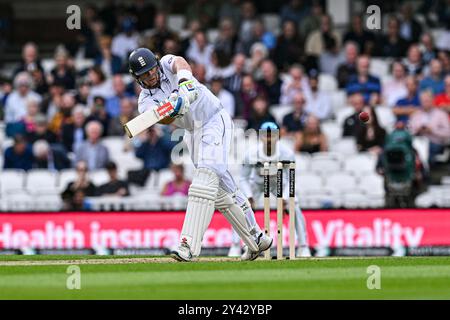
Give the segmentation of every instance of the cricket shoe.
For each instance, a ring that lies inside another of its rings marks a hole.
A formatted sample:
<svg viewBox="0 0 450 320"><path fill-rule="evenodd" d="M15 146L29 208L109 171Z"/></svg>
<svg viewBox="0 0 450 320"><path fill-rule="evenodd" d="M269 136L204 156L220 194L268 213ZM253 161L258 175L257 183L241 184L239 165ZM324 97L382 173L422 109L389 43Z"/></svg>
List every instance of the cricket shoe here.
<svg viewBox="0 0 450 320"><path fill-rule="evenodd" d="M189 245L185 243L181 243L179 247L170 253L171 257L178 261L183 262L188 262L192 261L192 253L191 253Z"/></svg>
<svg viewBox="0 0 450 320"><path fill-rule="evenodd" d="M242 253L241 249L240 244L232 244L232 245L229 250L228 255L228 257L240 257Z"/></svg>
<svg viewBox="0 0 450 320"><path fill-rule="evenodd" d="M256 259L261 253L267 250L272 246L273 240L272 238L266 235L262 232L257 236L256 240L259 250L255 252L250 251L248 247L244 245L244 252L242 256L241 255L241 260L246 261L252 261Z"/></svg>
<svg viewBox="0 0 450 320"><path fill-rule="evenodd" d="M301 246L297 248L297 251L296 256L299 257L310 257L312 256L310 250L308 246Z"/></svg>

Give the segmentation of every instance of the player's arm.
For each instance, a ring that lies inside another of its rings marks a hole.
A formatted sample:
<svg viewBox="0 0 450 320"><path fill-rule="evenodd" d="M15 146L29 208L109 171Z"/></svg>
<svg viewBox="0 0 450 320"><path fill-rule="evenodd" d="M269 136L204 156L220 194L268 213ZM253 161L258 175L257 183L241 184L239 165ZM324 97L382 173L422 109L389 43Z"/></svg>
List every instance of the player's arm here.
<svg viewBox="0 0 450 320"><path fill-rule="evenodd" d="M192 70L190 66L186 60L182 57L178 56L174 56L171 68L172 72L177 75L179 95L189 98L189 103L193 103L198 97L198 93L194 79L192 74Z"/></svg>

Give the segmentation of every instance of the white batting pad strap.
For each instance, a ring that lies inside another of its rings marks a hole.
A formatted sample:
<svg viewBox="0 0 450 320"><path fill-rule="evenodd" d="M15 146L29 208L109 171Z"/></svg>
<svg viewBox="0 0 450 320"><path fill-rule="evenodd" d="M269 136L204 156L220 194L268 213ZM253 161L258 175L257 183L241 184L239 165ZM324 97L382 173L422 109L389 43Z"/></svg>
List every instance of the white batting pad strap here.
<svg viewBox="0 0 450 320"><path fill-rule="evenodd" d="M222 213L235 230L246 245L248 246L251 251L255 252L259 250L258 246L255 241L250 232L247 222L245 214L243 210L236 202L233 196L225 191L221 189L219 189L215 205L218 210Z"/></svg>
<svg viewBox="0 0 450 320"><path fill-rule="evenodd" d="M190 246L192 254L196 256L200 255L202 239L211 220L214 212L214 205L218 190L219 182L219 178L215 172L206 168L200 168L196 170L189 192L188 201L185 218L181 234L181 241L185 241Z"/></svg>

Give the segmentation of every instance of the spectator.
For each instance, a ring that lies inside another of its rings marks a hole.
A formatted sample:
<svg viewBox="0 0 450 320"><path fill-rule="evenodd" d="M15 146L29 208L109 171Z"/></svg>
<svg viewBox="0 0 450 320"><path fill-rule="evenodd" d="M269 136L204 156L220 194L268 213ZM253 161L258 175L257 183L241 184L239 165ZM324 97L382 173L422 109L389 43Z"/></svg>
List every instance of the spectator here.
<svg viewBox="0 0 450 320"><path fill-rule="evenodd" d="M193 61L197 64L201 64L205 66L209 66L211 62L211 56L214 49L214 46L208 43L206 35L204 31L199 30L194 33L193 41L191 41L186 53L187 58Z"/></svg>
<svg viewBox="0 0 450 320"><path fill-rule="evenodd" d="M27 42L22 48L22 60L18 68L15 70L14 74L16 77L18 73L25 72L31 72L37 69L43 73L44 71L40 62L38 48L36 44L32 42Z"/></svg>
<svg viewBox="0 0 450 320"><path fill-rule="evenodd" d="M306 106L305 110L307 114L313 115L321 121L331 118L332 114L332 110L330 98L327 93L319 90L319 85L318 74L317 70L312 69L309 74L309 84L310 90L305 91L306 101Z"/></svg>
<svg viewBox="0 0 450 320"><path fill-rule="evenodd" d="M123 21L121 25L121 30L122 32L118 34L113 38L111 46L111 50L112 54L118 57L123 61L127 61L129 53L138 47L139 34L135 30L135 24L131 17L126 17Z"/></svg>
<svg viewBox="0 0 450 320"><path fill-rule="evenodd" d="M407 95L397 101L393 109L393 113L397 116L397 121L404 123L405 125L408 121L410 116L420 108L420 104L418 92L418 82L415 76L408 76L405 82L407 90Z"/></svg>
<svg viewBox="0 0 450 320"><path fill-rule="evenodd" d="M171 170L174 175L174 179L164 185L160 195L165 196L170 196L177 195L188 196L188 191L192 181L187 180L184 175L184 166L181 164L171 164Z"/></svg>
<svg viewBox="0 0 450 320"><path fill-rule="evenodd" d="M78 161L75 166L77 175L75 181L70 182L62 193L61 195L63 202L63 210L78 210L83 207L83 201L85 196L90 197L94 196L96 193L96 189L95 185L91 182L88 176L88 172L87 163L84 161Z"/></svg>
<svg viewBox="0 0 450 320"><path fill-rule="evenodd" d="M135 152L136 157L143 160L144 164L143 169L136 173L129 174L129 182L135 182L143 186L151 171L158 171L169 167L170 161L171 151L175 143L171 141L168 137L164 135L160 127L152 126L146 133L143 139L141 140L136 139Z"/></svg>
<svg viewBox="0 0 450 320"><path fill-rule="evenodd" d="M248 62L249 73L258 81L262 79L263 77L261 68L262 62L268 58L269 52L267 48L264 44L260 42L256 42L251 46L250 53L250 58Z"/></svg>
<svg viewBox="0 0 450 320"><path fill-rule="evenodd" d="M242 88L238 94L238 98L236 99L237 105L236 115L248 120L250 116L251 111L254 100L258 97L265 96L265 93L261 86L256 83L255 82L251 75L245 75L242 79Z"/></svg>
<svg viewBox="0 0 450 320"><path fill-rule="evenodd" d="M427 66L433 59L437 58L437 50L435 47L433 37L431 33L426 32L422 34L421 39L420 48L421 48L423 63Z"/></svg>
<svg viewBox="0 0 450 320"><path fill-rule="evenodd" d="M58 171L64 169L70 168L71 166L70 160L67 157L64 152L59 149L50 147L47 141L43 140L39 140L34 143L32 147L34 159L33 164L33 168L46 169L52 171Z"/></svg>
<svg viewBox="0 0 450 320"><path fill-rule="evenodd" d="M305 61L302 42L298 33L297 29L297 25L292 21L287 20L283 24L282 30L282 34L277 38L277 42L273 54L273 58L275 63L280 70L287 70L288 66L292 65L294 63L299 63Z"/></svg>
<svg viewBox="0 0 450 320"><path fill-rule="evenodd" d="M360 93L363 95L365 103L373 105L378 103L380 97L381 87L379 78L374 76L369 73L370 65L370 60L368 56L363 55L358 57L357 62L357 74L350 77L349 81L346 87L347 94L351 95L355 93Z"/></svg>
<svg viewBox="0 0 450 320"><path fill-rule="evenodd" d="M281 89L281 95L280 100L281 104L285 105L289 105L293 103L294 98L298 93L310 91L308 80L304 75L303 69L301 65L295 64L290 67L289 72L290 78L283 82Z"/></svg>
<svg viewBox="0 0 450 320"><path fill-rule="evenodd" d="M67 151L71 152L76 151L79 146L85 141L85 130L86 120L85 109L82 105L77 105L72 111L73 122L67 123L62 126L61 135L62 143Z"/></svg>
<svg viewBox="0 0 450 320"><path fill-rule="evenodd" d="M6 123L6 134L9 136L13 136L16 129L15 130L16 123L20 122L26 114L27 110L27 102L31 99L35 100L39 102L42 101L40 95L31 90L31 84L32 86L31 78L28 73L22 72L17 74L14 80L14 90L9 94L5 104L5 112L4 119Z"/></svg>
<svg viewBox="0 0 450 320"><path fill-rule="evenodd" d="M126 91L126 86L121 75L114 75L112 78L112 84L114 91L114 95L106 100L106 111L110 117L115 117L119 116L120 112L120 108L121 100L125 98L133 97L133 95Z"/></svg>
<svg viewBox="0 0 450 320"><path fill-rule="evenodd" d="M323 9L320 0L313 0L310 12L310 14L305 17L301 20L300 21L300 34L303 39L304 39L308 38L309 34L314 31L320 29L321 21L321 19L323 15Z"/></svg>
<svg viewBox="0 0 450 320"><path fill-rule="evenodd" d="M266 93L270 105L275 105L280 103L280 99L282 82L278 75L277 69L275 65L272 61L267 59L262 63L261 67L263 78L259 83L259 84Z"/></svg>
<svg viewBox="0 0 450 320"><path fill-rule="evenodd" d="M442 73L442 66L441 62L437 59L433 59L430 63L430 72L429 76L425 77L420 83L419 90L422 91L427 90L431 90L435 95L440 94L444 92L444 83Z"/></svg>
<svg viewBox="0 0 450 320"><path fill-rule="evenodd" d="M59 137L60 137L61 133L62 126L65 124L72 123L73 119L72 118L72 111L75 106L75 96L71 93L67 92L62 96L62 100L60 108L54 116L50 121L49 126L49 130L51 131Z"/></svg>
<svg viewBox="0 0 450 320"><path fill-rule="evenodd" d="M48 123L46 117L42 114L38 114L35 118L35 127L33 131L28 132L26 136L28 143L32 144L38 140L44 140L51 144L55 144L58 143L58 136L48 129Z"/></svg>
<svg viewBox="0 0 450 320"><path fill-rule="evenodd" d="M266 49L271 50L276 47L276 39L275 35L271 32L266 30L263 21L260 19L256 19L253 24L252 32L250 37L245 41L240 42L239 45L240 51L242 51L245 55L249 55L251 47L256 43L262 43Z"/></svg>
<svg viewBox="0 0 450 320"><path fill-rule="evenodd" d="M299 92L293 97L293 105L294 109L293 112L288 114L283 118L281 130L281 136L293 136L304 128L306 121L308 115L305 110L305 97L303 93Z"/></svg>
<svg viewBox="0 0 450 320"><path fill-rule="evenodd" d="M223 88L223 80L220 78L213 78L211 84L211 90L214 95L219 98L220 101L225 110L227 111L232 118L234 118L235 114L235 100L233 96L230 92Z"/></svg>
<svg viewBox="0 0 450 320"><path fill-rule="evenodd" d="M276 122L275 118L270 114L267 99L259 96L254 99L252 106L251 113L247 126L247 129L253 129L258 131L262 123L267 122Z"/></svg>
<svg viewBox="0 0 450 320"><path fill-rule="evenodd" d="M419 41L419 38L422 33L422 28L419 22L414 18L414 14L413 9L410 3L404 3L401 8L400 33L403 38L407 41L411 43L415 43Z"/></svg>
<svg viewBox="0 0 450 320"><path fill-rule="evenodd" d="M240 1L241 0L229 0L231 1L226 1L221 4L218 15L219 21L221 21L224 19L230 19L233 21L234 25L240 25L241 12Z"/></svg>
<svg viewBox="0 0 450 320"><path fill-rule="evenodd" d="M108 128L111 117L106 111L105 106L105 100L103 97L99 96L94 98L93 104L90 111L90 115L87 117L86 122L87 123L91 121L97 121L101 123L103 128L102 130L103 134L103 136L107 136Z"/></svg>
<svg viewBox="0 0 450 320"><path fill-rule="evenodd" d="M100 39L100 54L96 57L95 61L95 65L101 68L101 69L106 76L116 75L121 72L122 68L122 62L121 58L117 55L113 54L111 48L112 44L112 40L110 36L102 36Z"/></svg>
<svg viewBox="0 0 450 320"><path fill-rule="evenodd" d="M334 39L337 47L339 49L341 44L341 40L339 34L333 29L332 20L331 16L327 15L323 15L321 18L321 25L320 30L314 31L307 37L305 47L306 54L317 57L323 52L326 47L326 42L331 40L329 39Z"/></svg>
<svg viewBox="0 0 450 320"><path fill-rule="evenodd" d="M24 125L25 130L24 134L28 134L35 131L36 129L36 118L39 114L39 110L40 111L38 102L33 100L29 100L27 106L27 113L24 117L22 121Z"/></svg>
<svg viewBox="0 0 450 320"><path fill-rule="evenodd" d="M398 58L404 56L404 52L406 51L408 46L408 42L404 39L402 37L400 33L399 20L395 16L391 16L388 21L387 34L380 37L377 47L379 51L378 55L385 57L389 57Z"/></svg>
<svg viewBox="0 0 450 320"><path fill-rule="evenodd" d="M108 127L108 136L123 136L125 132L124 133L123 125L134 118L137 115L135 111L135 104L133 100L129 98L123 98L121 101L121 110L119 116L111 118Z"/></svg>
<svg viewBox="0 0 450 320"><path fill-rule="evenodd" d="M445 74L450 74L450 52L444 51L442 50L438 52L438 58L442 65L444 75Z"/></svg>
<svg viewBox="0 0 450 320"><path fill-rule="evenodd" d="M407 57L403 59L403 64L405 65L406 69L408 75L419 75L422 73L423 65L420 49L418 45L413 44L409 48L407 53Z"/></svg>
<svg viewBox="0 0 450 320"><path fill-rule="evenodd" d="M345 61L340 64L337 68L337 76L336 74L339 89L344 89L349 81L351 77L357 74L357 70L356 65L358 54L358 48L355 42L347 42L345 46Z"/></svg>
<svg viewBox="0 0 450 320"><path fill-rule="evenodd" d="M364 109L365 105L364 96L360 93L354 93L349 99L350 103L354 110L353 114L345 119L343 127L343 137L356 137L358 133L363 125L359 118L359 113Z"/></svg>
<svg viewBox="0 0 450 320"><path fill-rule="evenodd" d="M102 134L102 124L96 121L92 121L86 125L86 130L87 140L81 143L79 147L75 151L75 162L82 161L80 160L86 161L89 171L104 168L109 160L109 156L108 149L100 142L100 138Z"/></svg>
<svg viewBox="0 0 450 320"><path fill-rule="evenodd" d="M28 170L32 168L33 158L32 150L30 145L28 145L26 139L20 135L16 135L14 138L14 145L7 148L4 153L4 169L19 169Z"/></svg>
<svg viewBox="0 0 450 320"><path fill-rule="evenodd" d="M77 104L82 104L80 105L87 106L88 104L88 100L90 96L90 86L88 82L87 81L83 81L78 87L78 89L75 96Z"/></svg>
<svg viewBox="0 0 450 320"><path fill-rule="evenodd" d="M244 0L241 6L241 14L240 18L241 18L240 24L239 35L239 40L244 43L251 41L252 35L252 31L257 20L256 17L256 10L255 6L253 2L248 0Z"/></svg>
<svg viewBox="0 0 450 320"><path fill-rule="evenodd" d="M60 109L62 101L62 96L65 92L64 84L58 80L53 81L49 87L49 92L45 96L45 97L41 103L40 108L42 113L46 114L47 118L49 119L53 118L56 113Z"/></svg>
<svg viewBox="0 0 450 320"><path fill-rule="evenodd" d="M6 104L6 101L8 97L12 92L13 91L13 87L11 81L9 80L6 80L2 81L0 92L0 119L3 119L4 108Z"/></svg>
<svg viewBox="0 0 450 320"><path fill-rule="evenodd" d="M386 105L390 107L394 106L397 101L407 95L406 80L406 74L405 69L403 65L400 61L395 61L392 65L392 73L393 79L386 82L383 85L382 94L383 92L383 100Z"/></svg>
<svg viewBox="0 0 450 320"><path fill-rule="evenodd" d="M449 115L450 117L450 75L447 75L444 80L444 85L445 91L435 97L434 102L435 107L441 108L442 110L446 111Z"/></svg>
<svg viewBox="0 0 450 320"><path fill-rule="evenodd" d="M130 195L128 188L128 182L118 179L117 165L111 161L106 164L106 169L109 175L110 181L102 185L97 188L97 196L111 196L122 197Z"/></svg>
<svg viewBox="0 0 450 320"><path fill-rule="evenodd" d="M344 36L344 43L350 41L358 45L358 51L363 54L372 55L375 47L375 43L376 39L374 33L364 30L362 15L357 14L352 17L351 24L351 28Z"/></svg>
<svg viewBox="0 0 450 320"><path fill-rule="evenodd" d="M301 21L305 18L310 14L310 10L306 3L306 1L302 0L291 0L282 6L280 12L281 23L283 24L287 21L291 21L295 22L297 28Z"/></svg>
<svg viewBox="0 0 450 320"><path fill-rule="evenodd" d="M321 131L320 127L320 123L318 119L312 115L307 117L305 127L303 131L298 132L295 136L296 139L295 144L295 152L304 152L312 154L318 152L324 152L328 151L328 147L327 140L325 136Z"/></svg>
<svg viewBox="0 0 450 320"><path fill-rule="evenodd" d="M93 103L93 97L100 96L106 99L114 96L114 89L111 80L106 77L102 70L98 67L92 67L88 72L88 78L91 85L90 92L87 101L88 106Z"/></svg>
<svg viewBox="0 0 450 320"><path fill-rule="evenodd" d="M218 50L213 50L211 57L211 63L206 66L206 82L210 82L215 77L227 78L232 76L234 72L234 67L229 61L228 57L222 51Z"/></svg>
<svg viewBox="0 0 450 320"><path fill-rule="evenodd" d="M322 73L327 74L334 76L336 75L338 66L345 60L343 55L337 46L336 42L334 38L329 38L325 43L325 47L323 52L319 56L319 68Z"/></svg>
<svg viewBox="0 0 450 320"><path fill-rule="evenodd" d="M378 157L382 153L382 149L385 143L386 131L379 124L377 115L373 107L367 107L363 109L370 115L369 121L365 123L367 125L360 126L356 136L357 147L360 152L369 152L374 154Z"/></svg>
<svg viewBox="0 0 450 320"><path fill-rule="evenodd" d="M224 84L225 88L233 94L235 95L240 91L241 87L242 80L245 73L245 66L246 58L244 54L239 54L239 53L234 56L232 64L233 66L233 74L227 78L224 79Z"/></svg>
<svg viewBox="0 0 450 320"><path fill-rule="evenodd" d="M219 34L217 39L214 45L215 50L219 50L223 52L227 55L231 57L236 51L236 47L238 42L238 38L236 32L235 26L232 19L226 18L220 21L219 28Z"/></svg>
<svg viewBox="0 0 450 320"><path fill-rule="evenodd" d="M164 44L167 39L177 39L176 34L169 30L167 26L167 15L162 12L158 12L154 18L154 22L155 28L153 34L147 42L146 45L148 48L160 56L163 56ZM131 49L133 50L138 46L137 44ZM129 57L127 55L126 59Z"/></svg>
<svg viewBox="0 0 450 320"><path fill-rule="evenodd" d="M57 47L54 58L56 66L51 70L50 77L50 83L56 82L62 84L65 89L75 89L75 71L73 67L69 64L69 58L67 50L63 47Z"/></svg>
<svg viewBox="0 0 450 320"><path fill-rule="evenodd" d="M414 135L427 137L430 141L429 148L429 162L431 168L434 165L436 156L444 151L445 146L450 142L450 123L448 115L443 110L433 107L433 94L429 91L425 91L420 94L420 100L422 109L412 115L409 123L411 132Z"/></svg>

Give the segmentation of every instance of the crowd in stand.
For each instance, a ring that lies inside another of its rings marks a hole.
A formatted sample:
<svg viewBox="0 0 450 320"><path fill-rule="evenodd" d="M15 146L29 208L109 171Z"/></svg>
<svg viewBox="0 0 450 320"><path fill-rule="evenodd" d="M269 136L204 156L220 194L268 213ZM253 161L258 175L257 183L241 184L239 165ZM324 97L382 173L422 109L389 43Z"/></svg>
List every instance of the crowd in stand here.
<svg viewBox="0 0 450 320"><path fill-rule="evenodd" d="M275 121L273 115L279 105L292 105L293 111L285 116L280 124L282 136L292 136L296 152L312 153L329 150L329 142L321 131L321 123L335 117L330 96L319 85L320 74L334 75L340 89L345 91L355 113L343 121L343 136L355 136L359 150L381 154L388 132L379 123L375 110L380 105L391 107L398 121L414 135L427 136L430 141L430 167L434 166L435 156L443 152L450 142L450 45L437 47L435 43L444 41L437 39L414 18L413 6L406 4L389 18L386 31L374 32L365 29L361 14L354 15L347 31L342 33L336 31L331 17L318 1L291 0L282 6L280 12L280 31L278 35L266 28L253 0L213 2L199 0L187 8L185 31L178 33L172 32L167 23L168 11L139 0L129 7L116 7L111 5L101 8L90 6L83 10L83 23L76 42L59 45L54 52L54 68L48 73L42 67L37 44L30 42L23 46L21 61L12 78L4 80L0 88L0 108L7 136L14 139L14 145L4 150L4 168L61 170L75 167L80 178L68 186L63 197L77 207L77 190L83 190L83 195L116 194L122 196L129 194L127 182L118 180L114 173L117 169L102 141L103 136L124 136L122 124L134 117L140 88L135 83L125 81L128 53L140 46L147 47L159 55L174 54L186 57L196 78L210 87L233 118L246 120L249 128L257 129L264 121ZM170 167L170 151L175 143L169 139L172 127L151 129L131 145L137 157L143 160L143 169L128 173L130 181L142 185L150 172ZM369 71L372 57L390 58L392 79L384 83ZM94 187L81 173L106 167L111 177L112 185ZM186 193L187 188L181 168L173 167L177 180L165 187L163 193L170 194L175 190ZM87 69L75 69L74 58L81 53L84 58L93 59L95 65ZM449 28L450 12L443 9L432 27ZM358 120L358 113L364 110L370 113L371 119L366 126ZM209 41L207 30L217 28L218 34L214 41Z"/></svg>

